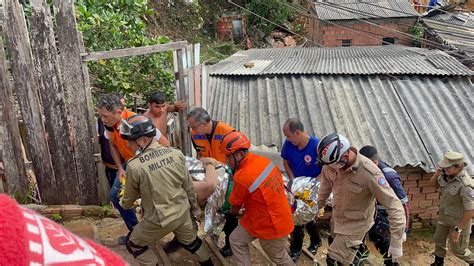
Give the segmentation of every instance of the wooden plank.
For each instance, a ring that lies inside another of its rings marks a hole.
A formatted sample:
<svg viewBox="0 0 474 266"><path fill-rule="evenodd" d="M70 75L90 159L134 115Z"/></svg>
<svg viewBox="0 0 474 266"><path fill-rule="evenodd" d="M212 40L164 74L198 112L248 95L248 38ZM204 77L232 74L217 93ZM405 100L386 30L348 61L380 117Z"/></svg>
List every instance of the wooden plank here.
<svg viewBox="0 0 474 266"><path fill-rule="evenodd" d="M157 254L161 260L163 264L161 264L159 265L169 266L173 265L171 261L166 253L163 249L160 243L157 243L155 247L158 254Z"/></svg>
<svg viewBox="0 0 474 266"><path fill-rule="evenodd" d="M59 204L58 190L46 137L38 94L38 82L34 74L34 67L30 49L24 14L22 8L17 0L5 0L6 21L4 22L7 40L6 44L10 62L11 71L16 92L19 102L27 134L27 142L35 174L37 178L39 187L43 201L49 204Z"/></svg>
<svg viewBox="0 0 474 266"><path fill-rule="evenodd" d="M5 176L5 187L3 187L3 183L1 176L0 179L1 193L8 193L12 195L16 193L24 195L28 189L26 170L25 166L23 163L23 156L20 132L19 130L13 95L9 80L9 75L7 71L7 64L4 52L3 41L0 29L0 103L1 107L0 118L0 139L2 140L0 143L0 155L3 165L0 169L1 174Z"/></svg>
<svg viewBox="0 0 474 266"><path fill-rule="evenodd" d="M194 93L195 101L194 99L195 105L196 107L200 107L202 106L201 97L201 66L203 65L196 65L194 68Z"/></svg>
<svg viewBox="0 0 474 266"><path fill-rule="evenodd" d="M98 133L96 127L89 127L91 136L94 136L93 148L95 159L97 173L96 173L98 180L98 191L97 191L99 200L102 205L106 205L110 203L109 191L110 191L109 183L106 175L105 168L100 157L100 151L101 153L98 137ZM82 72L84 79L84 84L86 96L87 106L89 117L89 121L93 121L94 125L96 125L97 121L93 114L95 113L95 108L93 104L92 93L90 84L88 67L86 62L82 62L81 66ZM83 41L82 33L78 31L79 46L81 53L85 52L85 49Z"/></svg>
<svg viewBox="0 0 474 266"><path fill-rule="evenodd" d="M189 109L188 105L186 109L179 112L179 124L181 131L181 142L183 146L181 148L185 155L190 155L190 140L189 131L185 119L187 113ZM178 49L177 52L178 76L178 99L180 100L187 101L187 95L185 91L184 78L183 55L184 49Z"/></svg>
<svg viewBox="0 0 474 266"><path fill-rule="evenodd" d="M196 107L195 100L194 81L194 66L186 71L188 73L187 80L187 87L188 95L187 99L188 99L187 105L189 106L189 109L192 109Z"/></svg>
<svg viewBox="0 0 474 266"><path fill-rule="evenodd" d="M207 236L205 236L204 239L207 244L207 245L211 250L211 251L218 259L222 266L228 266L229 264L219 251L217 247L216 247L211 239Z"/></svg>
<svg viewBox="0 0 474 266"><path fill-rule="evenodd" d="M45 128L48 135L47 139L51 154L55 154L52 163L59 192L59 199L62 204L78 204L79 194L79 185L73 153L73 148L70 141L71 135L68 123L67 112L61 78L51 15L46 0L30 0L31 8L31 16L28 17L33 56L37 71L38 82L42 105L41 105L45 119Z"/></svg>
<svg viewBox="0 0 474 266"><path fill-rule="evenodd" d="M208 99L208 71L207 66L203 62L201 69L201 80L202 84L201 88L202 100L201 105L202 103L202 108L206 109L207 111Z"/></svg>
<svg viewBox="0 0 474 266"><path fill-rule="evenodd" d="M83 62L90 61L95 61L101 59L105 59L118 58L130 56L144 55L154 53L165 52L178 49L186 48L188 44L187 45L187 41L181 41L175 42L165 44L161 44L148 46L128 48L114 50L108 51L95 52L83 53L81 54Z"/></svg>
<svg viewBox="0 0 474 266"><path fill-rule="evenodd" d="M94 153L94 141L96 141L96 135L92 135L91 133L95 127L95 121L90 119L94 116L89 109L88 96L86 85L80 53L80 45L79 36L76 28L74 0L53 0L57 28L56 31L58 39L58 44L63 82L67 97L69 110L72 117L71 122L73 136L74 152L79 185L79 189L81 192L79 200L80 204L88 205L99 204L97 183L96 168L93 155Z"/></svg>

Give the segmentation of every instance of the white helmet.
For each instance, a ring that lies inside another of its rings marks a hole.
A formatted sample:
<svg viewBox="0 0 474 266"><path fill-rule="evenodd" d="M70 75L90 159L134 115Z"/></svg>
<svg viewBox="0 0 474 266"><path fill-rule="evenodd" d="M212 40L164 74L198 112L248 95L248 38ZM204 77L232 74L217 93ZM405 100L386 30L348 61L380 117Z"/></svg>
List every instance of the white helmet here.
<svg viewBox="0 0 474 266"><path fill-rule="evenodd" d="M318 160L318 164L325 165L332 164L339 161L344 153L350 148L350 143L347 138L342 135L335 133L331 133L322 138L317 147Z"/></svg>

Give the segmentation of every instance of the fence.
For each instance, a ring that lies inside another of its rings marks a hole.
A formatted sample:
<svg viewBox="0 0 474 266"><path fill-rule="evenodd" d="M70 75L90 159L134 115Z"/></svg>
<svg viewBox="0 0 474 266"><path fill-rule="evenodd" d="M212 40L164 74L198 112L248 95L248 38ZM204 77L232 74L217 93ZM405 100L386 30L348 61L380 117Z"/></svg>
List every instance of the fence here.
<svg viewBox="0 0 474 266"><path fill-rule="evenodd" d="M0 91L1 117L0 136L2 140L0 158L3 163L5 180L2 189L10 194L25 195L31 189L27 179L27 169L25 162L14 96L18 102L25 129L26 140L25 147L29 156L43 204L96 204L107 202L107 181L103 173L99 153L92 98L86 61L141 55L159 52L175 51L175 64L178 99L188 99L188 87L194 90L196 81L200 85L198 67L188 63L188 45L186 41L145 47L129 48L111 51L85 53L81 35L76 28L74 0L53 0L53 15L46 0L30 0L31 13L28 17L28 28L21 4L16 0L3 0L3 10L0 49L0 70L1 76ZM178 144L186 154L190 152L190 143L187 130L175 130L179 138ZM180 129L187 129L182 111L178 124ZM195 101L187 101L190 106L195 106ZM187 66L194 66L191 71Z"/></svg>

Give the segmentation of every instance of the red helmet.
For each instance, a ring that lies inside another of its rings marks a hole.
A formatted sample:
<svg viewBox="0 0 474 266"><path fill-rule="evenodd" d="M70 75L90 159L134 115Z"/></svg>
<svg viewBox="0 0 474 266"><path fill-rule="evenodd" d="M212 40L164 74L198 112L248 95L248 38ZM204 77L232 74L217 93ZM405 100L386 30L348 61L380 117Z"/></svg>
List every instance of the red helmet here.
<svg viewBox="0 0 474 266"><path fill-rule="evenodd" d="M249 149L251 145L250 141L248 139L242 132L236 131L232 131L223 136L223 137L220 143L220 151L225 154L228 155L235 153L237 150L242 149Z"/></svg>

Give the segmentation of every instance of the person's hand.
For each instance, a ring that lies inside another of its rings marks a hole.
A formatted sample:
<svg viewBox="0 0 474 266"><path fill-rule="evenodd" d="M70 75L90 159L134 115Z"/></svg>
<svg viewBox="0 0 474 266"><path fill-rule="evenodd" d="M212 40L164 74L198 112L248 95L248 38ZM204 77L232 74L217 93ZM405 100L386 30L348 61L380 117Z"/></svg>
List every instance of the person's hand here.
<svg viewBox="0 0 474 266"><path fill-rule="evenodd" d="M215 168L219 163L220 162L215 159L210 157L204 157L206 158L201 158L202 164L203 162L204 166L206 166L210 164L214 166Z"/></svg>
<svg viewBox="0 0 474 266"><path fill-rule="evenodd" d="M458 243L459 241L460 236L461 232L456 232L458 231L453 230L451 234L451 239L454 243Z"/></svg>
<svg viewBox="0 0 474 266"><path fill-rule="evenodd" d="M403 255L403 249L401 244L400 243L400 248L396 247L394 247L392 240L391 242L388 250L388 254L387 255L392 258L392 262L397 263L401 263L401 259Z"/></svg>
<svg viewBox="0 0 474 266"><path fill-rule="evenodd" d="M325 213L325 209L324 208L320 208L318 211L317 218L319 218L323 217Z"/></svg>
<svg viewBox="0 0 474 266"><path fill-rule="evenodd" d="M181 101L176 101L174 104L175 111L181 111L185 109L186 107L186 103L184 101L180 100Z"/></svg>
<svg viewBox="0 0 474 266"><path fill-rule="evenodd" d="M200 216L201 212L201 210L198 204L194 205L196 206L192 206L191 210L191 214L193 218L197 221L199 221Z"/></svg>
<svg viewBox="0 0 474 266"><path fill-rule="evenodd" d="M443 172L443 169L440 167L438 165L434 174L435 178L436 177L440 176Z"/></svg>

